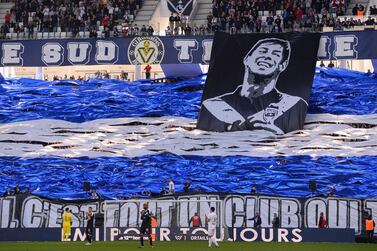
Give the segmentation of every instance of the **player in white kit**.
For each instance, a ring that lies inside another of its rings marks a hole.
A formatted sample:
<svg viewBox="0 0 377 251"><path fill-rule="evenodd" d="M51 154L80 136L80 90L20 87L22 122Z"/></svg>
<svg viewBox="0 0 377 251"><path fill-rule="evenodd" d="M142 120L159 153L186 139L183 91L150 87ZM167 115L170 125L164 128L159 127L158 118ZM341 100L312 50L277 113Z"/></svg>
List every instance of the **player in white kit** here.
<svg viewBox="0 0 377 251"><path fill-rule="evenodd" d="M206 218L206 222L208 225L208 231L209 247L213 246L212 245L212 242L216 247L220 247L219 246L216 240L216 230L217 220L217 216L215 212L215 208L213 207L210 208L210 212Z"/></svg>

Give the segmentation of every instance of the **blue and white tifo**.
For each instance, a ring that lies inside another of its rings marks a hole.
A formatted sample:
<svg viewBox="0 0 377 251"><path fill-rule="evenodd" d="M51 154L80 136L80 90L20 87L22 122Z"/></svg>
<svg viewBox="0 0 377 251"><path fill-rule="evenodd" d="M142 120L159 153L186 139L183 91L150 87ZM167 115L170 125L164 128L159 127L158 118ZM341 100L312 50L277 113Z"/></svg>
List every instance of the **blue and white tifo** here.
<svg viewBox="0 0 377 251"><path fill-rule="evenodd" d="M0 92L0 157L1 175L0 191L5 191L8 185L21 184L29 187L34 194L57 198L86 198L86 194L81 191L82 181L89 180L101 194L110 198L124 198L147 190L158 194L165 179L174 178L177 190L181 190L184 181L191 180L194 190L205 192L249 192L252 186L256 186L259 192L267 194L297 196L310 196L307 186L308 180L316 180L319 185L319 191L325 193L329 184L335 186L337 195L358 198L377 197L377 190L372 188L377 180L375 169L377 165L377 75L360 73L344 70L317 69L305 129L278 136L262 131L247 131L223 133L206 132L195 129L197 116L199 111L204 80L200 78L168 84L144 82L126 82L114 80L92 79L84 82L74 81L63 81L49 82L27 79L10 79L3 83Z"/></svg>

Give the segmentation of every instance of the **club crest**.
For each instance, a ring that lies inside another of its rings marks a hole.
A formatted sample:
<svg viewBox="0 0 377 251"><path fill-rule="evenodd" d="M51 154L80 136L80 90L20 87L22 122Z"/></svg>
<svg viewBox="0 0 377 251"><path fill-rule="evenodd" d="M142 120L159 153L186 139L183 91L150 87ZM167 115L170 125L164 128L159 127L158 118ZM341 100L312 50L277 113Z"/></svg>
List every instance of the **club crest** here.
<svg viewBox="0 0 377 251"><path fill-rule="evenodd" d="M129 62L134 65L143 64L160 64L164 56L165 51L164 46L161 40L157 37L135 37L131 42L128 48L128 54Z"/></svg>
<svg viewBox="0 0 377 251"><path fill-rule="evenodd" d="M167 3L168 7L171 12L177 13L185 16L189 16L191 13L193 6L193 0L168 0Z"/></svg>

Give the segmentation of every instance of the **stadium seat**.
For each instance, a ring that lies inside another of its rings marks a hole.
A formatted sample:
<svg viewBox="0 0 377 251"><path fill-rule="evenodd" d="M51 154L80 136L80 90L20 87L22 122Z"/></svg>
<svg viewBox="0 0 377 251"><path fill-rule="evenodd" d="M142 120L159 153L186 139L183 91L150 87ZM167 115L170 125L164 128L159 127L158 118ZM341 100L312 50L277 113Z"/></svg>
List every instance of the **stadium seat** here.
<svg viewBox="0 0 377 251"><path fill-rule="evenodd" d="M264 11L263 14L263 16L269 16L269 11Z"/></svg>
<svg viewBox="0 0 377 251"><path fill-rule="evenodd" d="M42 35L44 39L48 38L49 37L49 33L47 32L43 32Z"/></svg>
<svg viewBox="0 0 377 251"><path fill-rule="evenodd" d="M10 27L9 30L10 33L14 33L14 28L12 27Z"/></svg>
<svg viewBox="0 0 377 251"><path fill-rule="evenodd" d="M67 37L67 33L65 32L61 32L60 34L60 38L66 38Z"/></svg>
<svg viewBox="0 0 377 251"><path fill-rule="evenodd" d="M102 31L98 31L97 34L97 38L103 38L103 36Z"/></svg>
<svg viewBox="0 0 377 251"><path fill-rule="evenodd" d="M61 38L61 32L55 32L54 37L57 38Z"/></svg>
<svg viewBox="0 0 377 251"><path fill-rule="evenodd" d="M282 15L283 14L283 10L277 10L276 13L276 15Z"/></svg>
<svg viewBox="0 0 377 251"><path fill-rule="evenodd" d="M88 31L84 31L83 33L83 37L86 38L90 37L89 36L89 32Z"/></svg>
<svg viewBox="0 0 377 251"><path fill-rule="evenodd" d="M72 32L66 32L66 36L69 38L72 38Z"/></svg>
<svg viewBox="0 0 377 251"><path fill-rule="evenodd" d="M78 34L79 39L80 38L84 38L84 32L82 31L81 30Z"/></svg>
<svg viewBox="0 0 377 251"><path fill-rule="evenodd" d="M258 16L263 16L263 11L258 11Z"/></svg>
<svg viewBox="0 0 377 251"><path fill-rule="evenodd" d="M61 26L57 27L57 32L61 32L61 27L59 27Z"/></svg>
<svg viewBox="0 0 377 251"><path fill-rule="evenodd" d="M104 32L104 26L100 26L99 25L98 30L102 32L103 30Z"/></svg>
<svg viewBox="0 0 377 251"><path fill-rule="evenodd" d="M42 39L43 37L43 33L41 32L37 32L37 39Z"/></svg>
<svg viewBox="0 0 377 251"><path fill-rule="evenodd" d="M55 38L55 36L54 32L49 32L48 34L48 38Z"/></svg>
<svg viewBox="0 0 377 251"><path fill-rule="evenodd" d="M12 33L11 34L11 39L17 39L18 38L18 34L14 32Z"/></svg>
<svg viewBox="0 0 377 251"><path fill-rule="evenodd" d="M6 33L6 37L7 39L11 39L11 33Z"/></svg>

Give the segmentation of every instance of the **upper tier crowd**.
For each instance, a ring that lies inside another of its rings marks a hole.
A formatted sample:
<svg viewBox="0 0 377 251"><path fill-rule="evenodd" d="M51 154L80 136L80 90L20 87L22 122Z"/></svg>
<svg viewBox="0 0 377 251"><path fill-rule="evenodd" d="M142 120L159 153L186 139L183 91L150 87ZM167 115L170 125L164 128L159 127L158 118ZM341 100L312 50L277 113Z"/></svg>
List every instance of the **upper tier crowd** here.
<svg viewBox="0 0 377 251"><path fill-rule="evenodd" d="M295 30L296 31L320 31L324 27L331 27L335 30L340 30L360 25L374 25L375 22L373 18L363 22L363 16L368 13L363 5L356 4L352 9L352 15L360 17L356 19L352 18L342 18L345 14L348 3L343 0L268 0L214 0L213 8L212 12L208 14L207 19L208 27L213 30L231 31L231 33L248 32L278 32ZM369 11L371 15L377 14L377 10L376 6L372 6ZM261 16L261 11L265 16Z"/></svg>
<svg viewBox="0 0 377 251"><path fill-rule="evenodd" d="M5 14L5 23L1 28L2 35L11 31L32 33L37 32L72 32L73 36L77 35L79 31L87 31L95 34L101 26L104 34L114 30L119 24L123 24L127 25L131 23L138 10L142 4L142 0L14 0L15 4L10 11Z"/></svg>
<svg viewBox="0 0 377 251"><path fill-rule="evenodd" d="M352 14L361 18L342 18L345 14L349 0L213 0L213 7L207 18L207 24L199 26L188 22L186 17L179 17L177 22L171 22L165 33L180 35L201 35L221 31L227 31L232 33L247 32L278 32L295 30L300 31L321 31L323 27L331 27L335 30L341 30L355 26L374 25L376 21L372 18L365 20L361 16L377 14L377 9L374 5L368 10L360 4L353 7ZM14 0L15 5L6 14L4 18L5 23L0 27L0 38L7 38L6 34L12 33L23 34L27 38L36 38L36 32L70 32L72 37L77 37L80 31L85 32L91 37L101 37L139 35L151 35L155 34L152 26L146 27L140 27L133 23L134 18L142 4L143 0Z"/></svg>

